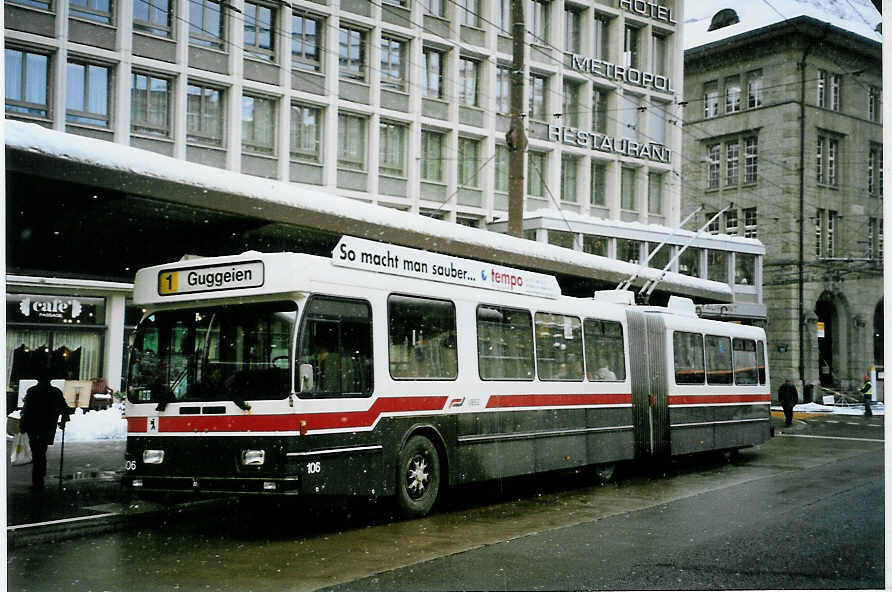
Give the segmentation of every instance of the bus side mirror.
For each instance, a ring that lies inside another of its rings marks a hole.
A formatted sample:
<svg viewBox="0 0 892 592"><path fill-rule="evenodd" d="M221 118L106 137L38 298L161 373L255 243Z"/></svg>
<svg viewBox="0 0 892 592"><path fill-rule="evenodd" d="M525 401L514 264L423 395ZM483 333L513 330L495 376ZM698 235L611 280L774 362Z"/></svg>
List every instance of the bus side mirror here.
<svg viewBox="0 0 892 592"><path fill-rule="evenodd" d="M308 363L303 363L299 365L299 379L300 391L303 392L312 391L314 387L313 365Z"/></svg>

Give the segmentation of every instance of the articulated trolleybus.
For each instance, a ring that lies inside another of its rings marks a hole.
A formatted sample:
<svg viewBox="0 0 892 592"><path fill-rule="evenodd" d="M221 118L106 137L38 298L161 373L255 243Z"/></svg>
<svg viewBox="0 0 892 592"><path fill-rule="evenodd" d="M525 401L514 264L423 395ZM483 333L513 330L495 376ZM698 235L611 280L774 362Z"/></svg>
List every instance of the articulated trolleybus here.
<svg viewBox="0 0 892 592"><path fill-rule="evenodd" d="M631 293L610 291L587 298L565 297L552 276L343 236L329 259L304 254L247 252L242 255L189 260L143 269L136 275L135 302L147 311L136 332L127 379L127 439L125 485L144 491L228 492L257 494L395 496L404 516L424 516L447 485L592 465L607 475L617 461L656 459L711 450L735 450L768 440L770 396L763 329L697 318L690 300L673 298L667 308L634 306Z"/></svg>

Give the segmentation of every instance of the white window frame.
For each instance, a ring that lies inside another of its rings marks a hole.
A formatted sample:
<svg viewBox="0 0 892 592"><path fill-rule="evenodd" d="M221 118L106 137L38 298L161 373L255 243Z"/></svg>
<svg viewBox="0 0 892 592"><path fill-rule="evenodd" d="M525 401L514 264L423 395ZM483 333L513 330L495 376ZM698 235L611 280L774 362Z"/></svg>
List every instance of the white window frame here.
<svg viewBox="0 0 892 592"><path fill-rule="evenodd" d="M406 178L406 156L408 129L408 124L381 119L379 126L379 158L378 167L381 175Z"/></svg>
<svg viewBox="0 0 892 592"><path fill-rule="evenodd" d="M276 154L276 128L278 120L278 99L260 94L246 93L242 97L241 119L242 131L242 148L245 153L273 156ZM264 142L256 131L265 129L263 125L258 125L255 115L259 107L270 109L270 115L271 129L268 142ZM245 116L248 111L247 105L250 100L251 119L246 121Z"/></svg>
<svg viewBox="0 0 892 592"><path fill-rule="evenodd" d="M70 101L74 98L70 92L66 92L66 121L73 123L107 128L111 127L111 91L113 83L112 67L102 64L93 63L76 59L72 59L67 62L67 78L69 86L73 78L71 68L84 68L83 80L84 80L82 100L83 110L74 109L70 107ZM105 70L105 83L104 112L90 110L91 81L93 69Z"/></svg>
<svg viewBox="0 0 892 592"><path fill-rule="evenodd" d="M212 146L222 146L224 141L225 119L225 91L221 88L195 81L189 81L187 85L187 142ZM219 103L215 126L220 132L216 135L208 131L208 123L211 119L208 113L210 100L208 91L217 93ZM194 118L190 119L189 104L189 96L199 96L198 104L199 108L198 113L193 113ZM197 129L189 123L197 120L199 124ZM200 93L190 93L190 89L200 89Z"/></svg>
<svg viewBox="0 0 892 592"><path fill-rule="evenodd" d="M369 118L365 116L350 112L338 112L338 146L337 150L338 156L338 168L360 171L367 171L367 133ZM356 149L347 151L347 148L356 146ZM347 143L347 139L359 141Z"/></svg>
<svg viewBox="0 0 892 592"><path fill-rule="evenodd" d="M290 131L290 160L312 162L316 163L321 162L322 152L322 129L324 118L324 107L298 102L291 102ZM307 117L312 115L313 123L306 125Z"/></svg>
<svg viewBox="0 0 892 592"><path fill-rule="evenodd" d="M315 15L292 12L292 31L291 60L292 68L309 71L322 72L322 57L324 50L324 41L325 22L324 18ZM307 23L314 23L314 33L307 33ZM296 44L298 50L294 51Z"/></svg>
<svg viewBox="0 0 892 592"><path fill-rule="evenodd" d="M146 134L168 138L172 135L171 106L171 96L174 86L171 78L139 70L131 70L131 92L130 96L131 108L131 133ZM152 123L152 86L154 81L159 81L165 83L164 96L164 121L160 124ZM134 95L138 92L136 88L137 81L140 77L145 79L147 88L138 90L145 93L143 113L136 113L138 103L134 99Z"/></svg>
<svg viewBox="0 0 892 592"><path fill-rule="evenodd" d="M243 49L246 57L272 62L276 62L276 39L278 35L278 18L279 12L277 8L260 2L252 1L245 1L242 10L242 17L244 33L243 42ZM268 24L269 30L265 31L266 24L262 20L264 14L268 14L270 20ZM263 41L265 35L269 35L267 43Z"/></svg>
<svg viewBox="0 0 892 592"><path fill-rule="evenodd" d="M226 34L227 20L222 1L218 0L189 0L189 44L223 50L226 40ZM216 13L219 20L218 30L212 32L207 29L208 13ZM193 23L192 19L193 7L200 9L201 23Z"/></svg>
<svg viewBox="0 0 892 592"><path fill-rule="evenodd" d="M19 116L28 116L49 119L51 112L51 97L50 78L51 56L47 54L16 47L5 47L4 57L7 69L6 74L5 104L7 112ZM45 61L45 67L41 69L43 78L42 83L33 88L41 89L43 96L43 103L27 100L34 95L29 92L29 75L35 73L28 67L29 56L41 58ZM21 68L19 80L12 80L8 67L10 63L6 56L10 51L21 55ZM16 86L16 94L21 98L11 98L9 92Z"/></svg>
<svg viewBox="0 0 892 592"><path fill-rule="evenodd" d="M368 30L341 23L338 34L339 44L338 49L339 71L339 77L343 79L365 82L367 78L368 54ZM359 55L355 58L351 52L354 47L358 47Z"/></svg>

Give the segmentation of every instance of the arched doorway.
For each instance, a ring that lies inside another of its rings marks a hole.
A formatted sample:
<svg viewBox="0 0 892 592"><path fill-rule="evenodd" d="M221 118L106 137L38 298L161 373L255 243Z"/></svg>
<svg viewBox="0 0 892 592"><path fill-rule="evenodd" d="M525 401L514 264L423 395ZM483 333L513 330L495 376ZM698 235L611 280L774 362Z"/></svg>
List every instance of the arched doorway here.
<svg viewBox="0 0 892 592"><path fill-rule="evenodd" d="M815 312L817 316L818 355L819 353L818 366L820 385L829 388L839 385L839 361L834 359L834 353L839 351L837 345L839 329L839 316L833 295L828 292L823 292L815 305Z"/></svg>
<svg viewBox="0 0 892 592"><path fill-rule="evenodd" d="M878 366L883 366L884 362L884 352L883 339L884 335L883 318L883 311L884 307L882 298L876 306L875 310L873 326L873 332L874 340L873 344L874 356L874 363Z"/></svg>

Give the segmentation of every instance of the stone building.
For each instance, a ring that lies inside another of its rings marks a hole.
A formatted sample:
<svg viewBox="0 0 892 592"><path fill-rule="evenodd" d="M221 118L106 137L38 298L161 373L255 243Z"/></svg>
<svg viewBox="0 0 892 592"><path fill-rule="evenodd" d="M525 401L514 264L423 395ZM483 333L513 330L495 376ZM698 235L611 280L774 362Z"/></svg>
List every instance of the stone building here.
<svg viewBox="0 0 892 592"><path fill-rule="evenodd" d="M766 245L763 290L767 308L770 361L775 382L788 377L809 384L846 389L856 388L873 365L882 365L883 280L882 72L880 35L871 39L806 15L735 34L740 28L721 26L739 20L725 11L713 21L715 40L685 50L685 113L682 209L704 203L710 213L727 208L711 225L710 232L756 237Z"/></svg>

